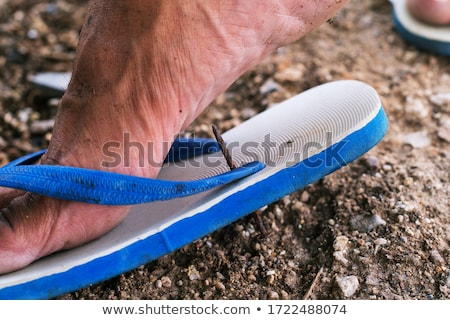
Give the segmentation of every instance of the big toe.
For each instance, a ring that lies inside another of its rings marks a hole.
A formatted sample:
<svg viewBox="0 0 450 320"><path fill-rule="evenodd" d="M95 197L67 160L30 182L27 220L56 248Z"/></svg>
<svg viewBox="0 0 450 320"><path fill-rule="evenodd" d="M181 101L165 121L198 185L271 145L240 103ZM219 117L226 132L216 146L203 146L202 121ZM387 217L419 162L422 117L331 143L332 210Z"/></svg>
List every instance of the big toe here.
<svg viewBox="0 0 450 320"><path fill-rule="evenodd" d="M128 207L115 207L94 205L82 203L59 200L30 193L25 193L11 200L8 206L0 211L0 274L23 268L37 259L58 251L75 247L97 238L104 234L120 223L128 212Z"/></svg>

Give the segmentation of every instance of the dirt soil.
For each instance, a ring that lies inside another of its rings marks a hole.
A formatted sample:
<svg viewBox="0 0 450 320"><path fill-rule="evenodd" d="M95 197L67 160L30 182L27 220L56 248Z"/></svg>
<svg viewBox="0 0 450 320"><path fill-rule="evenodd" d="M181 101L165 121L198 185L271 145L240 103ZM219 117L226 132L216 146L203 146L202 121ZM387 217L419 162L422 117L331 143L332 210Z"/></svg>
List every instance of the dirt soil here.
<svg viewBox="0 0 450 320"><path fill-rule="evenodd" d="M57 299L450 299L450 223L449 200L450 140L450 59L422 52L405 43L393 27L389 1L362 0L351 2L336 18L294 44L280 49L235 82L228 91L219 97L189 129L199 135L210 136L210 124L215 123L223 131L244 121L253 115L295 94L325 82L340 79L358 79L372 85L381 96L390 121L389 132L383 141L360 159L307 187L259 210L263 222L270 234L264 236L252 214L169 255L105 282L62 296ZM70 71L87 1L64 0L56 1L0 0L0 165L19 156L46 146L50 138L58 99L41 97L27 82L27 76L43 71Z"/></svg>

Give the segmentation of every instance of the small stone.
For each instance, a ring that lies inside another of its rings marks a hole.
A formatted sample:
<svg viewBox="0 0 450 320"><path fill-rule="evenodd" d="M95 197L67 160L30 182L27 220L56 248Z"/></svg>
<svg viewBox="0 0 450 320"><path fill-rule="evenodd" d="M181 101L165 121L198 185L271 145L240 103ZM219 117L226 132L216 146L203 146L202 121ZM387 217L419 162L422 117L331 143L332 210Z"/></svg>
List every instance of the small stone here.
<svg viewBox="0 0 450 320"><path fill-rule="evenodd" d="M413 178L409 177L407 177L403 180L403 184L406 186L412 186L414 182Z"/></svg>
<svg viewBox="0 0 450 320"><path fill-rule="evenodd" d="M0 152L0 166L2 166L6 165L9 161L7 154L3 152Z"/></svg>
<svg viewBox="0 0 450 320"><path fill-rule="evenodd" d="M438 137L443 140L449 142L450 142L450 117L442 117L444 118L440 120L440 123L438 131Z"/></svg>
<svg viewBox="0 0 450 320"><path fill-rule="evenodd" d="M270 93L274 91L278 91L280 89L280 85L272 79L270 78L260 86L260 93L264 95Z"/></svg>
<svg viewBox="0 0 450 320"><path fill-rule="evenodd" d="M275 80L279 82L296 82L301 80L305 71L301 68L297 68L291 67L278 72L274 75Z"/></svg>
<svg viewBox="0 0 450 320"><path fill-rule="evenodd" d="M161 285L166 288L168 288L172 286L172 282L170 278L166 276L163 276L161 279Z"/></svg>
<svg viewBox="0 0 450 320"><path fill-rule="evenodd" d="M221 280L224 280L225 278L225 277L222 273L218 272L216 272L216 277Z"/></svg>
<svg viewBox="0 0 450 320"><path fill-rule="evenodd" d="M200 275L195 266L191 265L190 267L189 265L188 271L187 273L190 280L198 280L200 279Z"/></svg>
<svg viewBox="0 0 450 320"><path fill-rule="evenodd" d="M384 238L379 238L374 241L375 245L380 245L378 246L385 245L388 243L388 242L389 241Z"/></svg>
<svg viewBox="0 0 450 320"><path fill-rule="evenodd" d="M407 99L407 109L412 112L415 116L421 118L425 118L427 115L428 117L428 110L422 100L418 99Z"/></svg>
<svg viewBox="0 0 450 320"><path fill-rule="evenodd" d="M423 148L428 146L431 144L431 140L428 136L426 131L418 131L420 132L415 132L404 135L403 142L406 144L410 145L414 148Z"/></svg>
<svg viewBox="0 0 450 320"><path fill-rule="evenodd" d="M215 281L215 288L220 291L223 292L227 291L226 290L226 287L225 286L221 281L217 281L216 283Z"/></svg>
<svg viewBox="0 0 450 320"><path fill-rule="evenodd" d="M155 287L158 288L162 288L162 282L159 278L155 283Z"/></svg>
<svg viewBox="0 0 450 320"><path fill-rule="evenodd" d="M430 96L430 101L434 104L438 106L443 107L450 105L450 92L446 93L440 93Z"/></svg>
<svg viewBox="0 0 450 320"><path fill-rule="evenodd" d="M349 298L349 297L353 296L358 289L359 287L359 282L356 276L348 276L344 277L338 277L336 278L336 282L345 297Z"/></svg>
<svg viewBox="0 0 450 320"><path fill-rule="evenodd" d="M2 149L6 147L7 146L7 142L0 136L0 149Z"/></svg>
<svg viewBox="0 0 450 320"><path fill-rule="evenodd" d="M369 156L366 158L366 162L369 168L374 169L378 169L380 165L380 163L378 158L374 156Z"/></svg>
<svg viewBox="0 0 450 320"><path fill-rule="evenodd" d="M269 291L268 299L271 300L279 300L279 294L277 292L273 291L271 291L270 293Z"/></svg>
<svg viewBox="0 0 450 320"><path fill-rule="evenodd" d="M345 265L347 265L348 261L349 260L345 258L345 253L342 251L336 251L333 254L333 258L334 256L335 260Z"/></svg>
<svg viewBox="0 0 450 320"><path fill-rule="evenodd" d="M33 134L42 134L46 132L51 130L53 128L55 121L54 119L51 119L47 120L41 120L32 122L30 128L30 132Z"/></svg>
<svg viewBox="0 0 450 320"><path fill-rule="evenodd" d="M300 198L301 202L306 203L309 201L310 195L306 190L304 191L303 191Z"/></svg>
<svg viewBox="0 0 450 320"><path fill-rule="evenodd" d="M39 32L35 29L29 29L27 33L27 37L31 40L33 40L37 39L37 38L39 34Z"/></svg>
<svg viewBox="0 0 450 320"><path fill-rule="evenodd" d="M285 290L281 290L281 296L283 300L287 300L289 299L289 295Z"/></svg>
<svg viewBox="0 0 450 320"><path fill-rule="evenodd" d="M354 229L360 232L369 232L378 226L382 225L386 225L386 221L382 219L379 215L367 216L362 215L358 215L351 220L350 223L353 228Z"/></svg>
<svg viewBox="0 0 450 320"><path fill-rule="evenodd" d="M266 272L266 276L271 276L276 274L277 273L273 270L269 270Z"/></svg>
<svg viewBox="0 0 450 320"><path fill-rule="evenodd" d="M430 260L434 263L438 265L442 265L445 264L445 260L444 259L439 252L435 249L433 249L430 254Z"/></svg>
<svg viewBox="0 0 450 320"><path fill-rule="evenodd" d="M348 237L344 236L337 236L333 244L333 247L335 251L343 251L347 250L349 241Z"/></svg>

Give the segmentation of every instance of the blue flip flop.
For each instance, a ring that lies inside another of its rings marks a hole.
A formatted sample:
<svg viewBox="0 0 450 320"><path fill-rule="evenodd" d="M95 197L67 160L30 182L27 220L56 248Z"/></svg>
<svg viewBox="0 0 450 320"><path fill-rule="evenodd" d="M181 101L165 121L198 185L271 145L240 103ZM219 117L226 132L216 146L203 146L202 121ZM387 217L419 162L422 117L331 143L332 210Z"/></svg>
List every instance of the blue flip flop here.
<svg viewBox="0 0 450 320"><path fill-rule="evenodd" d="M0 184L56 197L96 203L121 204L135 204L123 222L110 232L96 240L74 249L50 255L35 262L23 269L0 276L0 299L46 299L70 292L113 277L156 259L233 222L254 211L310 184L355 160L377 144L387 132L388 122L379 97L373 88L363 82L347 80L327 83L304 92L266 110L222 135L238 168L231 172L216 143L206 140L179 140L171 150L171 157L163 167L157 180L132 177L76 168L38 165L33 164L43 152L19 159L0 169ZM179 152L182 148L189 152Z"/></svg>
<svg viewBox="0 0 450 320"><path fill-rule="evenodd" d="M450 26L435 26L424 23L414 18L407 9L406 0L391 0L393 7L393 22L399 34L408 42L420 49L429 52L439 54L439 55L450 56Z"/></svg>

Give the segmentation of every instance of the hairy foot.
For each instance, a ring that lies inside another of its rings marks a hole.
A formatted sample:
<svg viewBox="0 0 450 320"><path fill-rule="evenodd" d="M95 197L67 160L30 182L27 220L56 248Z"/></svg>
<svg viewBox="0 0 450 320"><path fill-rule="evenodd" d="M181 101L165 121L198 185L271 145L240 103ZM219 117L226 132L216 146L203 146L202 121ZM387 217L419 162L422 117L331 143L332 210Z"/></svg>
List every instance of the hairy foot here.
<svg viewBox="0 0 450 320"><path fill-rule="evenodd" d="M443 25L450 24L450 0L408 0L407 3L408 8L412 15L413 15L418 19L422 21L430 24L439 25Z"/></svg>
<svg viewBox="0 0 450 320"><path fill-rule="evenodd" d="M217 2L213 1L117 1L95 0L90 3L80 38L72 79L60 104L50 146L40 163L98 169L152 178L157 175L166 152L175 135L188 126L210 102L244 72L252 67L272 51L301 37L334 15L349 0L303 1L299 0L254 2L234 0ZM130 208L95 205L64 201L14 190L0 189L0 272L4 273L19 269L39 258L57 251L81 245L106 233L123 220ZM139 142L146 146L148 142L153 142L150 157L143 160L138 148L126 148L124 140L130 143Z"/></svg>

